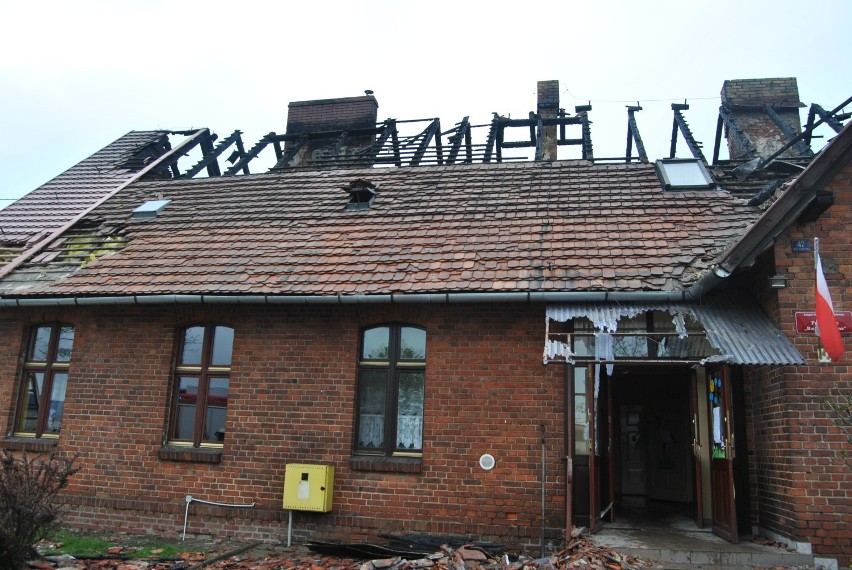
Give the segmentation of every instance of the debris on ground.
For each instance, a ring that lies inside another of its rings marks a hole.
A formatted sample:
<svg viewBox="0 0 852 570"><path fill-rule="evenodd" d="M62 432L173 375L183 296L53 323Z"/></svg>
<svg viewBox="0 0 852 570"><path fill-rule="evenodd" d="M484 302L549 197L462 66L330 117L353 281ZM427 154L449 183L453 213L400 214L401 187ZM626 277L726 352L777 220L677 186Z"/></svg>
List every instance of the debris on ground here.
<svg viewBox="0 0 852 570"><path fill-rule="evenodd" d="M244 544L226 551L212 552L185 552L166 558L153 557L145 559L133 559L133 547L113 547L103 556L75 559L66 555L45 558L29 563L30 568L44 570L198 570L202 568L213 570L535 570L566 570L570 569L597 570L631 570L651 565L632 556L625 556L607 547L595 545L578 534L570 539L568 547L546 558L536 559L527 556L514 557L496 552L477 544L443 545L433 552L413 550L399 553L400 546L385 547L380 545L336 545L332 543L312 543L318 550L269 544ZM416 540L405 540L410 544L418 544ZM395 554L378 556L390 552Z"/></svg>

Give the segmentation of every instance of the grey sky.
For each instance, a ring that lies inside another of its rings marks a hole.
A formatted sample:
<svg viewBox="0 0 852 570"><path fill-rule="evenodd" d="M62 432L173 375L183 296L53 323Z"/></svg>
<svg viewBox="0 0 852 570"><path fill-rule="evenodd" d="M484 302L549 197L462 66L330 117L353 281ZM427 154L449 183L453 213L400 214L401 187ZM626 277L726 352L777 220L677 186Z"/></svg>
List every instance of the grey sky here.
<svg viewBox="0 0 852 570"><path fill-rule="evenodd" d="M667 155L671 129L671 103L687 99L692 108L685 115L708 157L712 151L720 89L725 79L796 76L802 101L831 108L852 95L852 75L848 70L852 41L843 24L852 21L852 2L845 0L598 1L594 2L350 1L298 2L191 0L65 1L0 1L0 198L17 198L131 130L209 128L223 135L240 128L248 146L270 131L284 132L288 101L361 95L370 88L379 101L379 119L440 117L445 130L467 114L475 124L489 121L492 112L520 117L535 109L536 80L560 80L561 106L572 112L574 106L592 100L593 139L596 156L624 156L626 131L626 104L637 101L645 108L636 119L651 158Z"/></svg>

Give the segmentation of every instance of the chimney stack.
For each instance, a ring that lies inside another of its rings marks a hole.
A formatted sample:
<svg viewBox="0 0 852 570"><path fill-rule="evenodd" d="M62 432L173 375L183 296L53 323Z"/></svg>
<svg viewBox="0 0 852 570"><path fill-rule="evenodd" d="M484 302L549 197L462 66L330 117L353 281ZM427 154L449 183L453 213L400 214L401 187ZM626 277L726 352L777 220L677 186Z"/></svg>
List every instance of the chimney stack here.
<svg viewBox="0 0 852 570"><path fill-rule="evenodd" d="M559 108L559 84L558 80L550 80L537 82L537 114L542 119L551 119L556 118ZM553 161L557 160L557 128L555 124L548 126L544 126L542 130L542 151L541 160L546 161Z"/></svg>
<svg viewBox="0 0 852 570"><path fill-rule="evenodd" d="M375 140L375 135L363 135L346 137L342 145L339 133L362 128L370 129L376 127L378 103L371 91L365 91L366 95L362 96L331 99L289 102L286 135L318 134L325 133L325 137L312 136L294 158L288 166L310 166L314 156L321 152L333 149L342 154L351 155L372 145Z"/></svg>
<svg viewBox="0 0 852 570"><path fill-rule="evenodd" d="M735 128L728 128L727 137L730 158L734 160L740 159L765 158L770 156L802 132L798 108L805 106L799 100L796 77L778 78L728 80L724 82L721 94L722 105L732 118ZM795 145L780 156L788 158L802 154L802 149Z"/></svg>

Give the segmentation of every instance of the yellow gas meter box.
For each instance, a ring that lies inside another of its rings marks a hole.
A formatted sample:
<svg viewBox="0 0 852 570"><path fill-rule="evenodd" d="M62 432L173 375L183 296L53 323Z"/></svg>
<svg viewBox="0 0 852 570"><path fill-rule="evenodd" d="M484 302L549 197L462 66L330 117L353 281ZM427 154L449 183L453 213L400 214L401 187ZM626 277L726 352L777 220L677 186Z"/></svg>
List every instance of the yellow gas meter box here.
<svg viewBox="0 0 852 570"><path fill-rule="evenodd" d="M328 512L332 510L332 503L334 476L334 467L325 465L299 464L287 464L285 470L283 500L283 509L288 510L323 512Z"/></svg>

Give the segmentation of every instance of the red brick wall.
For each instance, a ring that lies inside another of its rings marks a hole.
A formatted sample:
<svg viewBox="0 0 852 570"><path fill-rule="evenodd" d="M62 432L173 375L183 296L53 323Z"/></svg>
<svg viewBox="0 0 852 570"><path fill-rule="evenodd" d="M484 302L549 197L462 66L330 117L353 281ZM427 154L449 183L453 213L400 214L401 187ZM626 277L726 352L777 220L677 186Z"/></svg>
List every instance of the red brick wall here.
<svg viewBox="0 0 852 570"><path fill-rule="evenodd" d="M816 556L839 557L841 565L848 565L852 556L852 463L844 462L841 451L852 452L846 438L833 424L822 404L827 397L841 393L852 394L852 335L844 336L847 352L842 361L830 364L818 362L816 336L796 334L795 311L814 311L814 253L792 253L791 240L820 238L820 249L835 310L852 310L852 251L849 228L852 223L852 165L848 165L828 188L835 195L835 204L815 222L794 226L777 240L774 250L776 271L790 277L788 288L778 291L777 302L766 301L767 311L777 314L782 327L804 357L806 366L752 370L749 382L753 409L751 447L753 454L752 480L757 490L758 520L760 526L812 544Z"/></svg>
<svg viewBox="0 0 852 570"><path fill-rule="evenodd" d="M79 454L82 468L65 495L73 508L69 520L77 524L172 534L181 532L186 495L213 501L256 504L255 508L239 511L191 504L189 533L282 539L288 517L281 506L283 472L287 462L332 464L336 470L334 510L329 514L294 513L294 531L297 537L371 537L378 533L426 532L469 535L514 546L539 544L541 521L541 424L545 424L548 460L546 513L547 541L559 542L564 518L564 494L562 366L541 366L544 331L544 306L479 304L403 306L149 306L3 310L0 320L0 400L10 402L17 385L21 336L28 323L57 319L77 325L60 445L62 451ZM407 322L427 327L428 342L423 464L421 473L386 473L354 470L350 465L354 415L358 336L361 327L385 321ZM209 319L231 325L236 329L224 452L218 465L158 459L166 428L175 332L179 326ZM478 466L478 457L487 451L497 458L497 466L487 473ZM11 431L12 419L4 405L0 418Z"/></svg>

